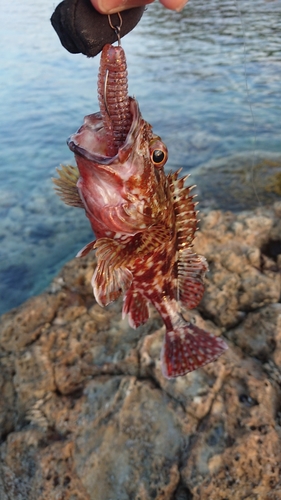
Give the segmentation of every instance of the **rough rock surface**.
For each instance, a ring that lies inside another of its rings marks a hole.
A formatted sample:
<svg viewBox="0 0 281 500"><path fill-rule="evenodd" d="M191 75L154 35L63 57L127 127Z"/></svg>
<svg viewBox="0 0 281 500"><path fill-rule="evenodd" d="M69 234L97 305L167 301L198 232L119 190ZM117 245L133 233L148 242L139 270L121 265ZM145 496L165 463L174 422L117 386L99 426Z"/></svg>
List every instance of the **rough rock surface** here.
<svg viewBox="0 0 281 500"><path fill-rule="evenodd" d="M281 202L271 207L238 214L214 211L201 215L202 224L196 240L196 250L207 257L210 269L206 279L206 292L199 309L192 312L192 320L217 335L224 335L229 344L229 350L215 362L182 378L167 381L162 377L159 356L164 329L156 312L152 309L149 323L135 331L120 317L121 301L103 309L96 304L92 295L90 281L95 264L93 255L68 263L46 292L4 315L0 318L0 385L1 389L0 408L0 500L200 500L278 500L281 496Z"/></svg>

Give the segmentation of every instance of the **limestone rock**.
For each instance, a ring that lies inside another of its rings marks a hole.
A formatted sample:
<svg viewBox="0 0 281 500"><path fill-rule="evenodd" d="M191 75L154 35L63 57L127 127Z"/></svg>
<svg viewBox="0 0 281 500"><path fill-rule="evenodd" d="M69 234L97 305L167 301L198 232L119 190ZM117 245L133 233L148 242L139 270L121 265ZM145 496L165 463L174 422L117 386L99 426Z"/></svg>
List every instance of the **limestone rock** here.
<svg viewBox="0 0 281 500"><path fill-rule="evenodd" d="M214 211L204 214L196 242L196 251L208 258L210 270L206 278L206 292L198 310L189 313L190 319L216 335L224 335L229 345L228 351L216 361L186 376L171 380L163 379L159 357L164 331L161 320L153 308L147 324L134 331L121 316L121 300L103 309L93 299L90 282L95 265L94 254L68 262L46 292L0 317L0 433L0 500L166 500L281 499L281 271L281 202L272 207L236 214Z"/></svg>

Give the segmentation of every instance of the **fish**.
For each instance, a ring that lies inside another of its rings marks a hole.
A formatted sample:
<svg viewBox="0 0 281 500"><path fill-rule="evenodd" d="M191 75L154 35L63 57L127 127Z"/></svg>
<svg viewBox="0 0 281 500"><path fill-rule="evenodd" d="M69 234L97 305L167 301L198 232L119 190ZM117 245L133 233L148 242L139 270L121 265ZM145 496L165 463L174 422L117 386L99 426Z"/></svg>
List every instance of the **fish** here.
<svg viewBox="0 0 281 500"><path fill-rule="evenodd" d="M162 374L168 379L184 375L213 361L227 349L227 344L221 339L200 328L184 317L186 312L198 307L204 292L204 277L209 265L204 257L195 253L193 246L198 221L195 197L192 193L193 185L185 185L188 175L180 178L180 170L166 174L164 168L168 158L168 149L159 136L153 133L152 126L142 117L137 100L128 95L126 58L122 47L107 44L102 51L98 83L100 111L85 117L83 125L68 139L68 146L74 153L77 166L64 166L58 169L59 178L55 179L57 192L66 204L84 209L96 238L88 244L77 254L81 258L93 249L96 254L97 264L92 280L93 293L98 304L105 306L123 296L122 316L127 316L131 327L136 328L146 323L149 317L149 303L154 306L162 318L166 328L161 353Z"/></svg>

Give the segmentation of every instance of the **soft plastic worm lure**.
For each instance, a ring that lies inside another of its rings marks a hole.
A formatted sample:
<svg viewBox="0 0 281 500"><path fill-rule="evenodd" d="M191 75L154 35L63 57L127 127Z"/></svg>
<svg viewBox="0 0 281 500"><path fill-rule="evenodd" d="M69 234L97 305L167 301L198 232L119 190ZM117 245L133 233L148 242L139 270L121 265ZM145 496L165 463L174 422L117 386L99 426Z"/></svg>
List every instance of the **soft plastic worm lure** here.
<svg viewBox="0 0 281 500"><path fill-rule="evenodd" d="M103 47L101 56L98 80L98 95L101 114L106 135L107 151L107 156L113 156L117 154L118 150L123 144L129 131L131 123L130 102L128 94L128 86L127 67L125 53L121 45L115 46L108 44Z"/></svg>

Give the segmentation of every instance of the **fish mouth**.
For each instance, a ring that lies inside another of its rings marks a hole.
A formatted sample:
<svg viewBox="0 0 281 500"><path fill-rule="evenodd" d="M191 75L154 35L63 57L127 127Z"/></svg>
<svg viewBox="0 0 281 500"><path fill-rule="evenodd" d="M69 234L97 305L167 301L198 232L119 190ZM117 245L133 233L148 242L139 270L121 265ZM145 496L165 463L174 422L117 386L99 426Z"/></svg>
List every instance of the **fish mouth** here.
<svg viewBox="0 0 281 500"><path fill-rule="evenodd" d="M129 97L130 103L130 111L132 116L132 120L130 128L126 138L123 144L119 149L116 155L112 157L106 155L107 144L106 141L106 132L103 123L102 116L99 112L86 116L82 125L75 134L71 135L67 142L70 149L74 153L98 164L105 165L109 165L115 162L124 163L130 154L137 137L141 130L141 125L142 119L137 101L133 98Z"/></svg>

